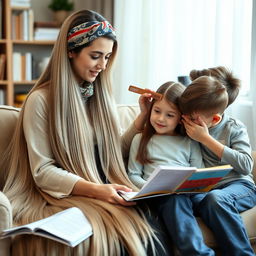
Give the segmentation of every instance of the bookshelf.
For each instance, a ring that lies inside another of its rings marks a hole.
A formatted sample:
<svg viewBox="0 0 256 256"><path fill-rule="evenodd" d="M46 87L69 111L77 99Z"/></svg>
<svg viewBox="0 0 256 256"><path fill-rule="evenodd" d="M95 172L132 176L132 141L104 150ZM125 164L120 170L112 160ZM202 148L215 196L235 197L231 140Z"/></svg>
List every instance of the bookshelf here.
<svg viewBox="0 0 256 256"><path fill-rule="evenodd" d="M39 62L44 58L50 56L52 48L54 44L55 40L34 40L34 35L33 28L34 24L33 12L29 6L12 6L11 1L9 0L0 0L0 75L0 97L3 92L4 98L3 103L0 98L0 104L15 105L15 95L27 93L33 86L40 74L37 67ZM23 75L17 78L17 68L20 68ZM15 54L21 56L21 61L17 62L15 58ZM4 55L5 60L1 61L1 55ZM4 71L1 77L1 70ZM25 22L30 24L24 25ZM24 20L24 16L28 15Z"/></svg>

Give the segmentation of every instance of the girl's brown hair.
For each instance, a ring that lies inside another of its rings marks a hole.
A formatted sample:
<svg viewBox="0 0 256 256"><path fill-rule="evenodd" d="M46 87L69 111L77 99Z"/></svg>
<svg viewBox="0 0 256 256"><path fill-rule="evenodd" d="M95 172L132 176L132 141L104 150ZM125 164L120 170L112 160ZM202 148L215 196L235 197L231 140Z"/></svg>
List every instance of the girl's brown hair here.
<svg viewBox="0 0 256 256"><path fill-rule="evenodd" d="M157 100L153 100L151 106L151 107L148 113L147 119L144 130L143 130L136 160L143 164L151 163L151 162L148 158L147 146L151 138L155 133L155 131L153 127L150 122L150 117L153 106L156 101ZM162 99L161 100L165 99L168 102L174 104L178 107L178 99L181 95L185 89L185 86L180 83L171 81L163 84L158 88L157 92L163 95ZM178 133L182 133L181 131L181 127L179 124L176 128L176 132Z"/></svg>

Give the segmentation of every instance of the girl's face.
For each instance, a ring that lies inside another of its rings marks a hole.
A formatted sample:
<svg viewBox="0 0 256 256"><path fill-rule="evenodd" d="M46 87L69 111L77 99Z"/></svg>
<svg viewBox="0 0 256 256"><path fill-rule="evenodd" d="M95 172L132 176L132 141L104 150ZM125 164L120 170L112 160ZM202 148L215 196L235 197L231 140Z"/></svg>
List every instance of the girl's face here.
<svg viewBox="0 0 256 256"><path fill-rule="evenodd" d="M69 52L69 56L71 60L71 64L74 72L77 78L78 82L86 81L89 82L93 82L101 71L105 69L109 59L112 53L113 46L114 44L113 40L103 37L99 37L92 42L90 46L84 48L78 53L73 52Z"/></svg>
<svg viewBox="0 0 256 256"><path fill-rule="evenodd" d="M178 109L175 104L167 102L165 99L161 99L163 100L157 101L155 102L152 108L151 114L150 117L150 122L157 134L162 135L176 135L175 129L178 124L179 124L181 119L181 115Z"/></svg>

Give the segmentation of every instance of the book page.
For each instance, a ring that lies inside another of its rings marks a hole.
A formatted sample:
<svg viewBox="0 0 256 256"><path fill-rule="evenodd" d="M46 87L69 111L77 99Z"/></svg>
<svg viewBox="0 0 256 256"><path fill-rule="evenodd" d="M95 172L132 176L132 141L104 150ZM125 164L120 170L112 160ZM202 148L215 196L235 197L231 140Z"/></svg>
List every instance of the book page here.
<svg viewBox="0 0 256 256"><path fill-rule="evenodd" d="M8 229L1 232L0 237L3 238L14 235L23 234L32 234L41 236L49 238L66 244L73 247L92 235L93 232L91 224L80 209L76 207L73 207L57 213L49 217L29 224Z"/></svg>
<svg viewBox="0 0 256 256"><path fill-rule="evenodd" d="M43 230L64 240L69 241L72 246L76 245L87 238L92 234L92 227L87 218L86 218L81 210L75 207L73 207L66 210L58 213L48 218L46 222L41 223L41 225L36 228L36 232L41 232Z"/></svg>
<svg viewBox="0 0 256 256"><path fill-rule="evenodd" d="M137 197L144 194L155 193L163 193L174 192L177 186L193 173L196 169L197 168L191 167L175 167L159 166L157 170L152 173L152 178L150 175L150 178L145 184L142 188L137 195Z"/></svg>

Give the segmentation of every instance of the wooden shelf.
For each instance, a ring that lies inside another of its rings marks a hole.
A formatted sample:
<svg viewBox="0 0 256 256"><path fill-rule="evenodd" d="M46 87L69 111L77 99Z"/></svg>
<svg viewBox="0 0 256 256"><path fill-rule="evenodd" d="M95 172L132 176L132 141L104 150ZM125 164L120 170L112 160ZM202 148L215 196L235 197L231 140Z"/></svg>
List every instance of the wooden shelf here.
<svg viewBox="0 0 256 256"><path fill-rule="evenodd" d="M30 85L34 85L35 84L37 80L34 80L30 81L13 81L13 84L16 85L25 85L23 84Z"/></svg>
<svg viewBox="0 0 256 256"><path fill-rule="evenodd" d="M55 41L49 40L36 40L32 41L24 40L12 40L13 45L14 44L27 45L52 45L56 42Z"/></svg>
<svg viewBox="0 0 256 256"><path fill-rule="evenodd" d="M0 80L0 85L7 85L9 83L5 80Z"/></svg>
<svg viewBox="0 0 256 256"><path fill-rule="evenodd" d="M35 69L39 67L39 63L46 57L50 56L55 41L51 40L26 40L14 39L17 38L33 38L33 23L31 22L33 18L32 9L31 7L26 7L10 6L10 0L0 0L2 3L2 13L0 13L0 17L2 18L2 39L0 39L0 54L6 54L4 80L0 80L0 89L5 91L5 100L4 104L14 106L14 96L21 91L28 92L36 82L36 80L30 80L14 81L13 74L21 73L21 79L28 78L31 74L33 79L40 76L40 71ZM20 54L21 55L20 59L16 56ZM28 25L28 27L24 27L24 23ZM12 55L15 51L16 55ZM18 70L20 66L21 70ZM15 79L18 80L17 76Z"/></svg>

